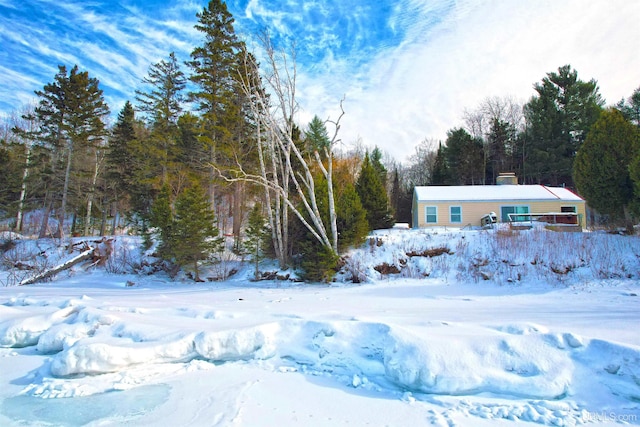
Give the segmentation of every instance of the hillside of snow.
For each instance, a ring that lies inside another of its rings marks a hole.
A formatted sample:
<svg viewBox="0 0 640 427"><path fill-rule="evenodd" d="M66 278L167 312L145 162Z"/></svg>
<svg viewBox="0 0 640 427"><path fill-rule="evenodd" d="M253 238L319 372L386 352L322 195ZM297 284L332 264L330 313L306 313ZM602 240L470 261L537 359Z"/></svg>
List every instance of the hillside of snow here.
<svg viewBox="0 0 640 427"><path fill-rule="evenodd" d="M252 267L230 257L206 270L207 283L195 283L182 274L173 279L157 271L156 259L140 250L139 239L119 236L114 242L87 241L110 256L83 260L41 283L17 286L40 272L63 265L88 249L81 238L63 242L16 240L4 245L0 282L0 426L80 426L131 425L212 426L325 426L329 425L376 426L436 425L445 426L542 425L640 425L640 241L638 237L591 233L556 233L538 229L515 232L509 230L469 231L439 229L378 231L360 248L348 253L334 283L308 284L287 280L251 281ZM296 277L292 272L277 272L276 277ZM265 263L262 271L274 269Z"/></svg>

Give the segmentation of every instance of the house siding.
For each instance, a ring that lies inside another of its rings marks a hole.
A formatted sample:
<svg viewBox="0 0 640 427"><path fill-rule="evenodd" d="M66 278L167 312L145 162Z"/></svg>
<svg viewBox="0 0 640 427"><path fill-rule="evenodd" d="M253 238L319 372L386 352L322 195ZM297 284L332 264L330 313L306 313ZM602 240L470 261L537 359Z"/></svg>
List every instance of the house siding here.
<svg viewBox="0 0 640 427"><path fill-rule="evenodd" d="M413 219L414 228L420 228L437 226L458 227L463 227L468 225L475 226L481 226L481 218L485 215L491 212L495 212L498 217L498 221L501 221L501 208L504 206L527 206L530 213L561 212L561 208L570 206L576 208L576 212L581 216L583 229L585 227L586 209L584 201L563 200L545 201L511 201L507 200L501 201L459 201L455 202L417 201L414 200ZM426 206L437 206L438 224L427 224L426 219ZM450 223L450 206L460 206L462 209L462 223Z"/></svg>

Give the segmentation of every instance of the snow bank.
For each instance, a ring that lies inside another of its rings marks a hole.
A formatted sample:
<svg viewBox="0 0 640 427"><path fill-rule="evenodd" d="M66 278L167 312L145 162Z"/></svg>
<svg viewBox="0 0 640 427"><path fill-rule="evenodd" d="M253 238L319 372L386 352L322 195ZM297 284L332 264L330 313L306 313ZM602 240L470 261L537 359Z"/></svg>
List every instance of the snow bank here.
<svg viewBox="0 0 640 427"><path fill-rule="evenodd" d="M545 337L531 335L519 336L484 334L475 336L471 339L456 339L456 331L452 330L445 336L429 336L420 338L412 335L394 333L394 343L385 349L385 368L388 376L396 383L409 390L427 393L461 395L483 393L491 393L529 398L556 399L566 395L572 380L573 364L570 354L555 347L546 342Z"/></svg>
<svg viewBox="0 0 640 427"><path fill-rule="evenodd" d="M125 371L137 366L188 363L199 359L217 363L268 360L272 369L334 376L338 380L355 387L402 390L411 392L444 395L473 395L485 393L522 398L552 400L561 399L571 391L577 365L587 366L588 375L615 376L614 389L632 400L640 398L633 369L640 364L640 350L600 340L587 340L570 333L551 333L542 325L508 324L485 328L462 324L407 329L387 324L352 321L320 322L296 319L286 319L250 327L213 331L202 330L169 335L159 340L157 330L129 325L125 329L116 319L83 312L89 310L74 305L47 315L25 316L0 324L0 342L3 347L37 346L38 352L55 353L49 362L49 374L62 379L74 376L97 375ZM31 388L34 393L42 393L42 388Z"/></svg>

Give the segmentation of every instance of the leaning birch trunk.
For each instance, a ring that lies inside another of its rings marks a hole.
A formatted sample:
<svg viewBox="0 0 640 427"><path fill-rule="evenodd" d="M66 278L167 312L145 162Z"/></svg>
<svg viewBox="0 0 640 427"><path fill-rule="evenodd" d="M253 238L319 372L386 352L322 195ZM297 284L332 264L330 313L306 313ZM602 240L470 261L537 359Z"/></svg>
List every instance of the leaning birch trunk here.
<svg viewBox="0 0 640 427"><path fill-rule="evenodd" d="M331 231L331 242L333 249L336 254L338 253L338 243L337 220L333 190L332 173L333 169L332 166L333 160L332 151L325 147L324 150L328 163L326 169L317 150L314 153L317 162L327 181L327 185L330 223Z"/></svg>
<svg viewBox="0 0 640 427"><path fill-rule="evenodd" d="M87 248L86 250L77 256L70 260L51 269L45 271L30 278L26 279L22 281L18 284L20 286L27 285L39 282L47 279L55 275L60 272L70 268L75 265L94 256L95 248Z"/></svg>

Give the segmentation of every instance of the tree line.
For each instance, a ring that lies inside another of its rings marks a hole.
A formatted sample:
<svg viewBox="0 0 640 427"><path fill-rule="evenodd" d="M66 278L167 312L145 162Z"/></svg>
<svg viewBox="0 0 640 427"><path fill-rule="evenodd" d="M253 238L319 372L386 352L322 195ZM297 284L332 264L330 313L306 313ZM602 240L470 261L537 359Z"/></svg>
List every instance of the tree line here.
<svg viewBox="0 0 640 427"><path fill-rule="evenodd" d="M613 217L629 217L637 212L635 201L640 193L640 157L638 130L640 123L640 88L629 98L606 110L595 80L582 82L568 64L549 74L534 86L535 94L523 107L510 99L488 98L475 110L465 112L465 126L449 130L446 141L423 141L405 165L386 157L377 147L369 151L358 144L350 151L338 150L341 115L323 120L316 116L307 124L297 123L295 54L273 45L267 32L259 36L264 53L261 64L234 32L233 18L222 0L213 0L195 16L202 43L193 49L189 60L181 64L173 53L150 67L134 96L118 113L114 124L108 127L109 110L97 79L76 67L61 66L52 81L36 92L38 102L1 122L0 171L0 211L18 232L24 229L25 212L39 212L38 236L62 237L66 235L115 234L121 227L145 236L146 244L158 242L158 253L172 268L188 268L199 281L199 263L223 252L225 235L232 237L234 251L257 260L265 256L277 259L281 268L300 267L306 280L330 280L345 249L362 243L370 230L390 227L395 221L411 223L411 193L416 185L493 184L499 172L515 171L523 182L576 187L594 208Z"/></svg>

